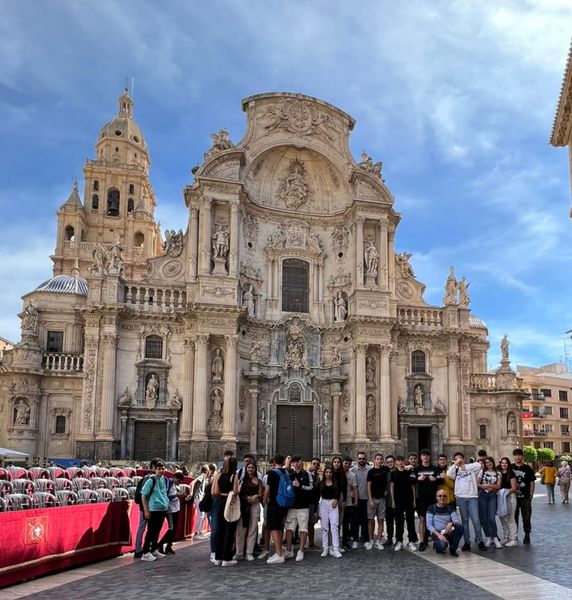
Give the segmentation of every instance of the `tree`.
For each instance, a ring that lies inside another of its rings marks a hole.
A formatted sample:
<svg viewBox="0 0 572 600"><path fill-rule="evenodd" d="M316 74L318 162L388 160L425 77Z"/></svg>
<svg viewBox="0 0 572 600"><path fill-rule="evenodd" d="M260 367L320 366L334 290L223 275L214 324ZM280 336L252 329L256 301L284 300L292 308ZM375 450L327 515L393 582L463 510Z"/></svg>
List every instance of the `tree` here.
<svg viewBox="0 0 572 600"><path fill-rule="evenodd" d="M531 446L524 446L523 449L524 457L524 461L529 464L532 463L537 460L538 456L537 455L537 449Z"/></svg>
<svg viewBox="0 0 572 600"><path fill-rule="evenodd" d="M555 457L555 453L554 450L547 448L541 448L536 450L537 458L537 460L542 461L554 461Z"/></svg>

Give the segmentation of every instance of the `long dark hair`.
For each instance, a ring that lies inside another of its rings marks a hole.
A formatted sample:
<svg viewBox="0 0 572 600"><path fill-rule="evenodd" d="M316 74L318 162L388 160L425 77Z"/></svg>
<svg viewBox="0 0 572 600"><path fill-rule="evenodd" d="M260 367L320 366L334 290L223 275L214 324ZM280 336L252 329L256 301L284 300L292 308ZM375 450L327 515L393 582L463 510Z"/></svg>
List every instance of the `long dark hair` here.
<svg viewBox="0 0 572 600"><path fill-rule="evenodd" d="M332 458L332 462L331 464L333 472L334 479L343 497L344 502L346 499L348 482L347 484L347 476L344 470L343 465L343 461L341 456L337 455ZM340 469L335 469L333 465L335 460L339 460L340 464Z"/></svg>
<svg viewBox="0 0 572 600"><path fill-rule="evenodd" d="M221 474L232 475L236 474L237 466L237 461L236 457L232 456L228 458L228 460L224 462L222 467Z"/></svg>
<svg viewBox="0 0 572 600"><path fill-rule="evenodd" d="M501 475L501 480L504 485L510 485L510 480L516 477L512 468L510 458L505 456L499 460L498 468ZM507 473L504 473L501 466L503 461L506 461L508 465Z"/></svg>
<svg viewBox="0 0 572 600"><path fill-rule="evenodd" d="M331 464L326 464L323 471L323 475L321 480L319 486L320 491L322 491L324 487L332 487L326 485L326 476L325 478L326 471L330 470L332 474L331 480L335 490L339 491L339 487L338 483L336 479L335 472Z"/></svg>

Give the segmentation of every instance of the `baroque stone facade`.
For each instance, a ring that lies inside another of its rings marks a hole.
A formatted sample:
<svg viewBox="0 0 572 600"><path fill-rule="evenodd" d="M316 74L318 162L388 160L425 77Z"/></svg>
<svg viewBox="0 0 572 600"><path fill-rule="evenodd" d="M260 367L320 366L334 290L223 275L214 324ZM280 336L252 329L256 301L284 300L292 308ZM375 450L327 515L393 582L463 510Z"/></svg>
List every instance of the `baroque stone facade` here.
<svg viewBox="0 0 572 600"><path fill-rule="evenodd" d="M393 209L394 199L381 175L382 165L364 153L356 163L347 143L355 121L341 110L314 98L288 93L261 94L243 100L248 132L236 146L225 129L212 136L213 144L184 192L186 228L166 231L164 243L154 219L155 200L148 176L149 159L144 137L132 118L132 100L126 92L119 98L119 115L101 129L96 145L96 158L85 163L83 202L76 186L58 213L58 235L54 257L54 277L23 297L22 338L0 367L0 443L40 456L145 459L157 454L186 461L216 460L227 447L267 457L277 450L302 452L306 457L361 450L405 452L427 446L435 452L463 449L470 455L484 444L496 455L508 454L521 438L509 415L519 416L522 395L506 358L496 373L486 374L487 328L469 309L468 283L449 272L442 306L429 306L423 298L425 286L415 278L409 252L395 253L394 242L400 216ZM485 422L491 435L482 440L477 436Z"/></svg>

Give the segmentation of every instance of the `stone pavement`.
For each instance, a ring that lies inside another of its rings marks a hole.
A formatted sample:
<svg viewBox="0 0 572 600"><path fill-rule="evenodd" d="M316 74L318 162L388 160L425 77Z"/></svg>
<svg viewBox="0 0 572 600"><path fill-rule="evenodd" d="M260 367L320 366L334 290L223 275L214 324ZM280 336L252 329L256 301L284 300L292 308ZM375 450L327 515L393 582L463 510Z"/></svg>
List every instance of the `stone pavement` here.
<svg viewBox="0 0 572 600"><path fill-rule="evenodd" d="M447 556L438 556L431 550L422 553L364 550L345 552L343 559L321 558L317 551L307 552L304 562L287 561L284 565L270 566L263 561L241 562L237 567L215 567L208 562L209 549L206 541L190 544L179 544L176 555L150 563L134 560L127 556L2 590L2 597L9 600L22 597L38 600L58 598L90 599L117 598L124 600L154 598L168 594L172 597L212 598L240 600L263 598L295 598L365 600L374 598L442 600L444 596L452 599L468 597L473 600L498 598L528 600L559 600L572 599L572 576L568 564L572 549L569 506L560 504L548 506L543 486L538 485L533 505L533 532L531 545L463 554L457 559ZM69 581L56 587L50 581L65 581ZM83 569L87 576L78 580Z"/></svg>

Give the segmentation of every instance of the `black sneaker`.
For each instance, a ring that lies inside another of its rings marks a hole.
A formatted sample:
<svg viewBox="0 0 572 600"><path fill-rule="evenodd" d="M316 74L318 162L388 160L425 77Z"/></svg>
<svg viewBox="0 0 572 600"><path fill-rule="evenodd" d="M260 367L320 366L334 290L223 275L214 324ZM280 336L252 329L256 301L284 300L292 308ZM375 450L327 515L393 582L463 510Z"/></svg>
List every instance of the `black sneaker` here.
<svg viewBox="0 0 572 600"><path fill-rule="evenodd" d="M140 559L143 555L143 552L141 551L135 551L134 554L134 558Z"/></svg>
<svg viewBox="0 0 572 600"><path fill-rule="evenodd" d="M421 552L425 551L427 546L426 545L424 542L421 542L419 545L418 550Z"/></svg>
<svg viewBox="0 0 572 600"><path fill-rule="evenodd" d="M175 551L170 547L166 547L165 549L165 553L174 555L175 553Z"/></svg>
<svg viewBox="0 0 572 600"><path fill-rule="evenodd" d="M458 557L459 556L456 550L450 549L449 552L450 555L454 557Z"/></svg>
<svg viewBox="0 0 572 600"><path fill-rule="evenodd" d="M530 535L528 534L524 535L523 544L530 544Z"/></svg>
<svg viewBox="0 0 572 600"><path fill-rule="evenodd" d="M393 541L388 539L383 545L385 548L393 546Z"/></svg>
<svg viewBox="0 0 572 600"><path fill-rule="evenodd" d="M463 553L464 552L472 550L471 549L470 544L469 542L465 542L462 548Z"/></svg>
<svg viewBox="0 0 572 600"><path fill-rule="evenodd" d="M479 550L483 551L487 551L488 549L484 542L480 541L478 545L479 549Z"/></svg>

